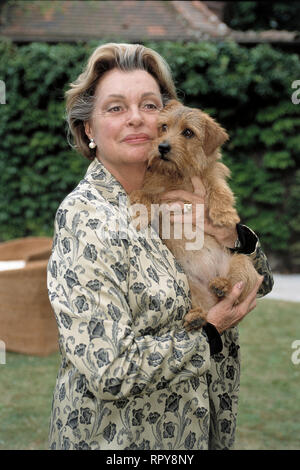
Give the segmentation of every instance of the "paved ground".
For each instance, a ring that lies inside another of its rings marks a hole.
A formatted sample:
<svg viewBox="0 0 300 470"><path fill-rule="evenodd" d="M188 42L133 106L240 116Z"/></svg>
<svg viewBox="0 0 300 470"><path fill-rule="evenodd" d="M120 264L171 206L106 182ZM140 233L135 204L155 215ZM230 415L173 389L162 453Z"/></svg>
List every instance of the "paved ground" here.
<svg viewBox="0 0 300 470"><path fill-rule="evenodd" d="M274 286L272 292L263 298L283 300L287 301L291 301L300 302L300 274L288 275L274 274Z"/></svg>
<svg viewBox="0 0 300 470"><path fill-rule="evenodd" d="M24 267L26 263L22 260L17 260L15 261L0 261L0 271L10 270L15 269L19 269Z"/></svg>

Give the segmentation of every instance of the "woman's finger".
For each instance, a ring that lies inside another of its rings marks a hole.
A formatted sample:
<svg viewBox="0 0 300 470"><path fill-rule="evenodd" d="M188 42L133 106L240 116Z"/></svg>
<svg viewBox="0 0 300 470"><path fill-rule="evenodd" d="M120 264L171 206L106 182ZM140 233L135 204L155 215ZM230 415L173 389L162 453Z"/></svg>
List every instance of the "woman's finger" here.
<svg viewBox="0 0 300 470"><path fill-rule="evenodd" d="M262 276L261 275L258 281L251 292L250 292L246 298L242 303L243 305L244 303L247 309L248 309L253 302L257 300L256 299L257 293L263 281L264 277Z"/></svg>
<svg viewBox="0 0 300 470"><path fill-rule="evenodd" d="M169 191L163 194L161 197L162 200L166 199L175 200L179 200L179 199L183 200L187 198L187 196L189 196L192 194L184 190L171 190L173 191Z"/></svg>
<svg viewBox="0 0 300 470"><path fill-rule="evenodd" d="M240 283L235 284L232 289L229 293L224 301L226 301L233 305L236 303L243 290L244 284L243 282L238 282ZM259 280L258 281L255 285L253 289L244 300L244 301L239 304L239 307L249 307L256 299L256 295L259 288L263 280L263 276L260 276Z"/></svg>
<svg viewBox="0 0 300 470"><path fill-rule="evenodd" d="M199 195L183 190L175 190L164 193L161 197L162 200L177 200L188 201L192 203L203 203L204 201Z"/></svg>
<svg viewBox="0 0 300 470"><path fill-rule="evenodd" d="M164 204L163 209L167 211L172 211L182 213L182 212L184 208L184 202L180 201L176 201L168 204Z"/></svg>
<svg viewBox="0 0 300 470"><path fill-rule="evenodd" d="M249 307L249 312L253 310L255 308L256 308L257 303L256 298L252 301L252 302Z"/></svg>
<svg viewBox="0 0 300 470"><path fill-rule="evenodd" d="M238 307L239 311L242 313L241 318L241 319L245 316L256 307L256 301L257 291L258 291L263 280L263 276L260 276L260 278L253 289L244 300L244 301L239 304Z"/></svg>
<svg viewBox="0 0 300 470"><path fill-rule="evenodd" d="M226 302L233 306L236 303L242 292L243 286L244 286L243 282L238 282L240 283L235 284L231 290L223 301L224 302Z"/></svg>

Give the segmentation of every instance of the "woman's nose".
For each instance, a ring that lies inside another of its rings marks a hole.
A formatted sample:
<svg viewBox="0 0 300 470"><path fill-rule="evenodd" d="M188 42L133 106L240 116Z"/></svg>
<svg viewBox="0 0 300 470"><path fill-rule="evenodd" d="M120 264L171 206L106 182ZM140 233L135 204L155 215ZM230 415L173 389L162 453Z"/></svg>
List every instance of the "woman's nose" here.
<svg viewBox="0 0 300 470"><path fill-rule="evenodd" d="M128 124L136 126L142 123L143 121L143 117L140 109L136 106L135 106L128 109Z"/></svg>

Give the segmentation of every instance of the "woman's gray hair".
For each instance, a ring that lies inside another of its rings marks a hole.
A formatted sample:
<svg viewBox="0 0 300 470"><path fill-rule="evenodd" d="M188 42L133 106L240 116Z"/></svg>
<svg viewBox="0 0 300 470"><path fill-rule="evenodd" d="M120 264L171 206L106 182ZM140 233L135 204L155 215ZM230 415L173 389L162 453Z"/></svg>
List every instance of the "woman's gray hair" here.
<svg viewBox="0 0 300 470"><path fill-rule="evenodd" d="M88 60L87 66L74 82L70 84L70 88L66 93L66 116L68 127L69 144L73 146L86 157L92 161L95 157L96 153L95 149L88 148L89 140L85 132L84 124L90 120L93 112L95 99L95 90L101 78L106 72L115 68L123 71L144 70L151 74L155 79L159 86L164 105L169 99L177 99L176 91L171 72L167 62L156 51L138 44L107 43L101 46L97 47ZM71 143L70 136L73 136L74 144Z"/></svg>

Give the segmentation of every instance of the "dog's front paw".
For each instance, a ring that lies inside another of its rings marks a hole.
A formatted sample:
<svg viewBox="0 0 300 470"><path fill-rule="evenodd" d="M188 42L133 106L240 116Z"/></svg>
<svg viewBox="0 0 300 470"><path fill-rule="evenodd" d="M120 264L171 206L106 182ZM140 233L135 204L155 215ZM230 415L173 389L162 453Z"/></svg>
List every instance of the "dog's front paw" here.
<svg viewBox="0 0 300 470"><path fill-rule="evenodd" d="M230 283L228 279L226 278L218 277L214 277L209 283L209 289L212 291L214 295L220 299L226 296L226 295L231 289Z"/></svg>
<svg viewBox="0 0 300 470"><path fill-rule="evenodd" d="M207 313L203 311L204 310L200 307L196 307L198 308L192 309L185 315L184 320L184 327L189 331L193 330L197 330L203 327L207 322Z"/></svg>

